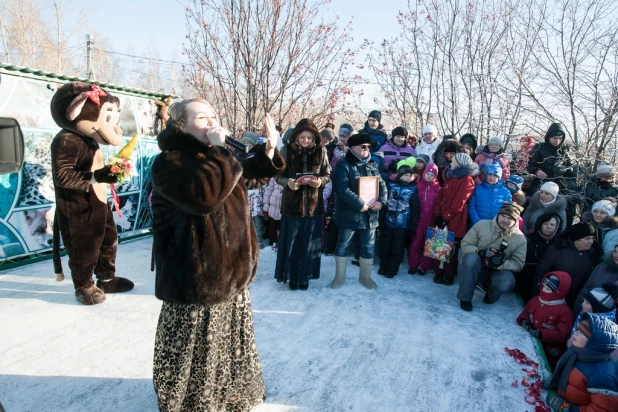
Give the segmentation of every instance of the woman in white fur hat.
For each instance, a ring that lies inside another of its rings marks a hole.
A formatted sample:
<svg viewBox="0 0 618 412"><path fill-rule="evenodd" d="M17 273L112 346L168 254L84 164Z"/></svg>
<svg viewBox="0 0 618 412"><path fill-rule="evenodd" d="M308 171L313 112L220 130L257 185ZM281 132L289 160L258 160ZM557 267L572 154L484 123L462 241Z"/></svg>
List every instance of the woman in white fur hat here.
<svg viewBox="0 0 618 412"><path fill-rule="evenodd" d="M543 184L538 192L534 193L531 198L528 206L522 218L524 226L524 235L534 231L535 223L539 216L544 213L556 213L562 218L562 225L561 230L566 229L566 213L567 201L565 197L559 193L559 187L555 182L548 181Z"/></svg>
<svg viewBox="0 0 618 412"><path fill-rule="evenodd" d="M423 136L421 143L415 148L417 156L421 154L427 155L431 161L434 153L442 141L438 136L437 128L434 125L428 124L422 128Z"/></svg>

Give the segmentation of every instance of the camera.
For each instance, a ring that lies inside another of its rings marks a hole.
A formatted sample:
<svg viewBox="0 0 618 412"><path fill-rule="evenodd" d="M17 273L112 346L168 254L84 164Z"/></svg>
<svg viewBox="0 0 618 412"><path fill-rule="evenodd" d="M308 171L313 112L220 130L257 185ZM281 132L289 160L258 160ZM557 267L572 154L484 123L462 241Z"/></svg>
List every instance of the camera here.
<svg viewBox="0 0 618 412"><path fill-rule="evenodd" d="M502 265L507 259L505 252L508 247L508 243L503 239L500 244L498 251L491 255L491 248L486 249L477 251L482 260L483 265L496 269Z"/></svg>

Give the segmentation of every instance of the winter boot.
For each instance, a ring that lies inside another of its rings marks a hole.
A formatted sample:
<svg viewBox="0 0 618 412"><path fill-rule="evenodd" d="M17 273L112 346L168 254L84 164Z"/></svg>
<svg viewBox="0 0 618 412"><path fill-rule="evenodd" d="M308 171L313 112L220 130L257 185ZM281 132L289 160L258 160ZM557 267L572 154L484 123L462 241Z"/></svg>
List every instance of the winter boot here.
<svg viewBox="0 0 618 412"><path fill-rule="evenodd" d="M336 289L342 286L345 282L345 275L347 263L347 257L335 256L336 270L335 277L331 284L331 287Z"/></svg>
<svg viewBox="0 0 618 412"><path fill-rule="evenodd" d="M105 301L106 297L103 291L94 285L91 285L86 287L78 288L75 292L76 299L81 303L85 305L93 305L101 303Z"/></svg>
<svg viewBox="0 0 618 412"><path fill-rule="evenodd" d="M97 288L101 289L105 294L112 293L121 293L126 292L132 290L134 286L133 282L125 278L115 276L109 280L97 280Z"/></svg>
<svg viewBox="0 0 618 412"><path fill-rule="evenodd" d="M454 276L451 276L445 275L443 280L443 284L445 285L449 285L449 286L454 284Z"/></svg>
<svg viewBox="0 0 618 412"><path fill-rule="evenodd" d="M444 275L442 274L435 273L434 276L433 282L437 284L442 284L444 280Z"/></svg>
<svg viewBox="0 0 618 412"><path fill-rule="evenodd" d="M360 267L359 272L359 281L364 287L371 289L375 289L377 285L371 278L371 272L373 263L373 259L366 259L361 257L359 260Z"/></svg>

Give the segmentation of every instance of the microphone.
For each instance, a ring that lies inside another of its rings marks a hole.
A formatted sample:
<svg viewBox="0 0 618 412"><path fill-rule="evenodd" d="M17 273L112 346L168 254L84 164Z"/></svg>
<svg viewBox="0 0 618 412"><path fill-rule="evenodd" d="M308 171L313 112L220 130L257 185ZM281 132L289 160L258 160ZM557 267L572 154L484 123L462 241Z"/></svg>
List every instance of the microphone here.
<svg viewBox="0 0 618 412"><path fill-rule="evenodd" d="M248 147L244 144L241 142L237 140L231 135L226 135L225 140L226 144L231 146L237 150L243 153L247 153L248 151Z"/></svg>

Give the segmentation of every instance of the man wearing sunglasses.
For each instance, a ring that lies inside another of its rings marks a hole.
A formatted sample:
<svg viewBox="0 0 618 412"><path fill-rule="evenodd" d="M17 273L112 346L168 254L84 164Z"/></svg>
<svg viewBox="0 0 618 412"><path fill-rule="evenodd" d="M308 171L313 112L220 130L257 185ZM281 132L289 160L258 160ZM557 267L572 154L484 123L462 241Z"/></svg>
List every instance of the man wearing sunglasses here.
<svg viewBox="0 0 618 412"><path fill-rule="evenodd" d="M371 159L371 150L376 144L369 134L361 133L349 137L347 144L349 148L344 157L337 164L333 177L333 188L337 196L335 217L339 230L337 246L335 251L336 271L335 278L331 284L331 288L339 288L344 284L349 248L355 233L359 234L360 251L359 280L362 285L372 290L377 286L371 278L371 271L373 263L375 248L375 232L378 225L379 212L386 200L386 186L380 175L377 163ZM359 197L359 179L364 176L377 176L379 184L377 200L367 203Z"/></svg>

